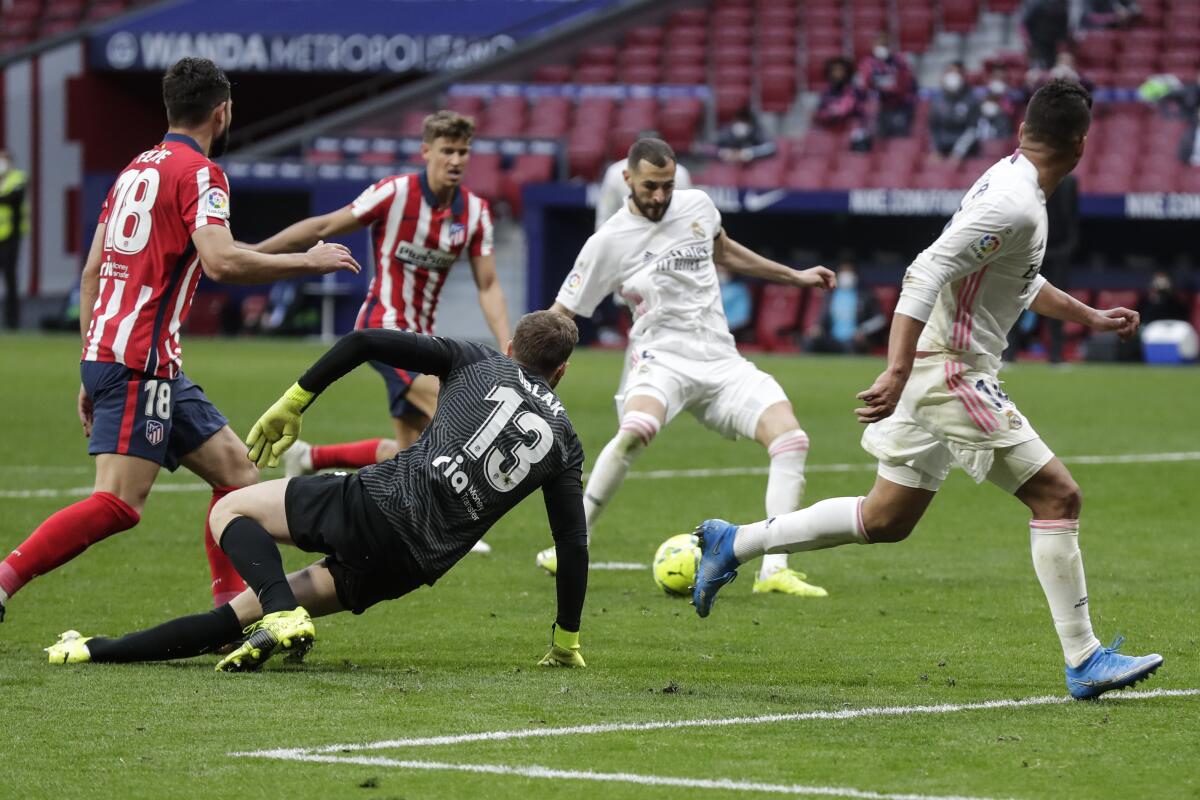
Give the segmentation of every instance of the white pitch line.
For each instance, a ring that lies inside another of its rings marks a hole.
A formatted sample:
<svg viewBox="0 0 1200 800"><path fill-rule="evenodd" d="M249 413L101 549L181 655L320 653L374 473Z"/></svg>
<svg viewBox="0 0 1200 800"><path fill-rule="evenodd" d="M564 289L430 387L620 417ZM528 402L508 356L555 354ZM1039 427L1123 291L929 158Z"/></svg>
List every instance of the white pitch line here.
<svg viewBox="0 0 1200 800"><path fill-rule="evenodd" d="M638 571L647 569L648 565L636 562L600 562L589 564L589 570L626 571Z"/></svg>
<svg viewBox="0 0 1200 800"><path fill-rule="evenodd" d="M1061 457L1066 464L1103 465L1186 462L1200 461L1200 451L1157 453L1066 456ZM641 471L628 473L627 480L642 479L651 480L662 479L728 477L764 475L768 474L768 467L727 467L694 469ZM0 490L0 499L27 499L90 495L94 490L92 486L61 489L34 489ZM871 472L877 469L877 463L859 463L811 464L805 467L807 473L830 473ZM211 491L211 486L202 482L182 482L156 485L152 492L172 492L183 493Z"/></svg>
<svg viewBox="0 0 1200 800"><path fill-rule="evenodd" d="M1012 700L994 700L975 703L880 707L871 707L833 711L814 711L726 718L620 723L591 724L552 728L530 728L391 740L354 744L340 744L306 748L287 748L231 753L230 756L284 758L299 754L338 753L411 747L445 746L467 743L594 734L750 725L816 720L847 720L871 717L947 714L968 711L1064 704L1075 702L1066 695L1048 695ZM1200 689L1157 689L1149 691L1128 691L1106 695L1103 701L1193 696L1200 696Z"/></svg>
<svg viewBox="0 0 1200 800"><path fill-rule="evenodd" d="M845 787L776 784L720 779L683 778L625 773L613 773L556 769L542 766L514 766L499 764L469 764L359 756L342 757L307 754L296 754L285 759L292 761L400 768L433 771L451 771L557 780L575 780L657 786L809 796L842 797L858 800L988 800L988 798L906 793L884 793Z"/></svg>

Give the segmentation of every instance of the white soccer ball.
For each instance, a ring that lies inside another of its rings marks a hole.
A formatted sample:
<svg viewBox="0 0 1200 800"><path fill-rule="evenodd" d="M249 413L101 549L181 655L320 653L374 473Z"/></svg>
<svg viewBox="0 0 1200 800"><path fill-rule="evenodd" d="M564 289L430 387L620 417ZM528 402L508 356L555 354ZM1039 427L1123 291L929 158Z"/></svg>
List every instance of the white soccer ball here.
<svg viewBox="0 0 1200 800"><path fill-rule="evenodd" d="M698 537L693 534L680 534L671 537L661 544L655 554L652 566L654 581L659 588L669 595L688 596L695 580L696 571L701 555Z"/></svg>

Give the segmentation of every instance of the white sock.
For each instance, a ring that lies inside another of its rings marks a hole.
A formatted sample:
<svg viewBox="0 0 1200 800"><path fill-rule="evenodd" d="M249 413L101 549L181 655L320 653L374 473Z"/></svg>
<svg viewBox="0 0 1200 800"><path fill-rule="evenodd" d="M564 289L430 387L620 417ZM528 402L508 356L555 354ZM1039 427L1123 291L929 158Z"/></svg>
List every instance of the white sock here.
<svg viewBox="0 0 1200 800"><path fill-rule="evenodd" d="M6 592L2 589L0 589L0 604L5 603L9 597Z"/></svg>
<svg viewBox="0 0 1200 800"><path fill-rule="evenodd" d="M1032 558L1035 570L1048 602L1067 663L1074 668L1087 659L1101 645L1093 633L1089 612L1087 592L1081 552L1078 546L1079 520L1038 520L1034 519L1030 524Z"/></svg>
<svg viewBox="0 0 1200 800"><path fill-rule="evenodd" d="M803 430L797 429L782 434L773 440L768 447L770 462L765 500L767 518L776 517L795 511L802 506L805 484L804 469L809 447L808 437ZM764 554L760 565L759 578L764 579L788 566L787 553Z"/></svg>
<svg viewBox="0 0 1200 800"><path fill-rule="evenodd" d="M622 484L631 465L658 432L660 424L655 416L641 412L631 411L623 415L618 432L602 450L593 467L584 492L584 508L589 535L601 512Z"/></svg>
<svg viewBox="0 0 1200 800"><path fill-rule="evenodd" d="M740 563L766 553L785 553L823 549L853 543L868 544L861 518L862 497L844 497L824 500L804 509L739 528L734 541L734 554Z"/></svg>

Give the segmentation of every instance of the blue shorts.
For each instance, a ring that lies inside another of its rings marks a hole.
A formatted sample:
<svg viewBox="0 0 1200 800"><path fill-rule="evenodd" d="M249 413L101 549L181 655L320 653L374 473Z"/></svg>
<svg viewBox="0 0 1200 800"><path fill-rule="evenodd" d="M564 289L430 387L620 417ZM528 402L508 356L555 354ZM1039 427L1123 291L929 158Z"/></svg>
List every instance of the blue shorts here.
<svg viewBox="0 0 1200 800"><path fill-rule="evenodd" d="M421 373L395 368L378 361L370 361L369 365L382 375L386 385L391 416L395 418L399 418L413 414L425 416L423 412L405 398L413 382Z"/></svg>
<svg viewBox="0 0 1200 800"><path fill-rule="evenodd" d="M159 378L136 371L117 363L85 361L80 363L82 382L93 403L94 413L93 428L88 449L89 455L108 454L131 455L158 463L173 472L179 467L179 459L194 451L229 422L207 398L202 389L181 372L176 379Z"/></svg>

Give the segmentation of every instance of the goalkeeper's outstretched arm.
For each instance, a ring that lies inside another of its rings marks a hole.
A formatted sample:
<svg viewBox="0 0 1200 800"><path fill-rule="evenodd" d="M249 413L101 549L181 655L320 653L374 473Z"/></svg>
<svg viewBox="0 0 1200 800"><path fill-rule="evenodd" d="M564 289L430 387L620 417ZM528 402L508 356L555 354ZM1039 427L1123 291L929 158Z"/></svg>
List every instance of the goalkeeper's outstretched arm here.
<svg viewBox="0 0 1200 800"><path fill-rule="evenodd" d="M589 558L586 519L584 511L581 469L577 466L565 470L543 487L543 492L548 518L555 542L558 564L556 575L557 613L551 650L539 663L544 666L581 667L585 665L579 650L579 634L587 584Z"/></svg>

